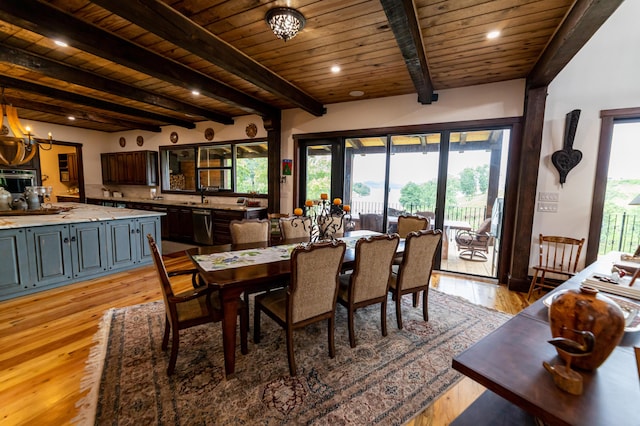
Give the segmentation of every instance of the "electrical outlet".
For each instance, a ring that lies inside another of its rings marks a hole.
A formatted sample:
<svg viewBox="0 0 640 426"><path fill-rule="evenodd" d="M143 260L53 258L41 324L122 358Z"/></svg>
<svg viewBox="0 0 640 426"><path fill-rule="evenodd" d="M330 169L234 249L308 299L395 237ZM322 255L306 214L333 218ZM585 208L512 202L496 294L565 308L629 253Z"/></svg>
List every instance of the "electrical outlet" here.
<svg viewBox="0 0 640 426"><path fill-rule="evenodd" d="M539 195L539 201L544 202L556 202L556 204L559 200L559 193L555 192L540 192Z"/></svg>
<svg viewBox="0 0 640 426"><path fill-rule="evenodd" d="M537 211L542 212L557 213L558 211L558 204L556 203L543 202L539 202Z"/></svg>

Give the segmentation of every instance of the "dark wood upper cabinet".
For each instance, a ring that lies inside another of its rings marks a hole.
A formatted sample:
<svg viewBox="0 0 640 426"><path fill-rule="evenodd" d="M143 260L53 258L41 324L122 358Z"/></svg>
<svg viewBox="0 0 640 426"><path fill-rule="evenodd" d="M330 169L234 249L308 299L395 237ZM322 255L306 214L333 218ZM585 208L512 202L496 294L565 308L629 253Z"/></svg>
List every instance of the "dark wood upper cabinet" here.
<svg viewBox="0 0 640 426"><path fill-rule="evenodd" d="M157 166L158 156L157 152L151 151L130 151L132 152L108 153L101 154L102 176L103 184L117 184L138 185L153 186L157 185Z"/></svg>

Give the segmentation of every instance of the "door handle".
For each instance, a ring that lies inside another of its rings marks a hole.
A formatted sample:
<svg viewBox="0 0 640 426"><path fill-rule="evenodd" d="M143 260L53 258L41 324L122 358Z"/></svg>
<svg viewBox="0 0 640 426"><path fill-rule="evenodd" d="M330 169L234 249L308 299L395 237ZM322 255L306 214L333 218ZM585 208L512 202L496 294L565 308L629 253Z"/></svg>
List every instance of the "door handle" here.
<svg viewBox="0 0 640 426"><path fill-rule="evenodd" d="M63 243L68 244L69 242L69 238L65 237L63 240Z"/></svg>
<svg viewBox="0 0 640 426"><path fill-rule="evenodd" d="M76 242L76 237L74 236L71 237L71 242Z"/></svg>

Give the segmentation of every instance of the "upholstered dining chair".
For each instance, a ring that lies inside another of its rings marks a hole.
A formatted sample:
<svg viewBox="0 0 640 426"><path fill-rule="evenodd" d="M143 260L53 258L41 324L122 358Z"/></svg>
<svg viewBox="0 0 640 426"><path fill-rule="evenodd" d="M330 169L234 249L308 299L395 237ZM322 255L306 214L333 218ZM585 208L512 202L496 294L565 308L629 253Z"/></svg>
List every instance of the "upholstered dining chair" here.
<svg viewBox="0 0 640 426"><path fill-rule="evenodd" d="M578 263L585 238L579 239L561 236L546 236L539 234L539 250L538 265L533 266L534 273L526 300L529 300L534 291L545 288L550 289L557 287L552 283L545 282L547 274L565 279L574 276L577 270Z"/></svg>
<svg viewBox="0 0 640 426"><path fill-rule="evenodd" d="M285 240L290 239L302 239L304 238L310 241L313 228L313 224L310 217L300 216L301 217L283 218L279 220L282 238Z"/></svg>
<svg viewBox="0 0 640 426"><path fill-rule="evenodd" d="M425 230L429 228L429 219L426 217L414 215L400 215L398 217L397 232L401 238L405 238L411 232L416 231Z"/></svg>
<svg viewBox="0 0 640 426"><path fill-rule="evenodd" d="M404 294L413 294L413 306L417 308L419 292L423 292L423 319L428 322L428 289L436 253L442 239L442 230L421 230L408 233L405 242L404 255L400 264L392 267L393 271L390 278L389 289L395 302L398 328L403 329L402 320L401 299Z"/></svg>
<svg viewBox="0 0 640 426"><path fill-rule="evenodd" d="M271 222L267 219L244 219L242 220L232 220L229 225L233 244L266 243L270 242L271 234ZM244 291L244 302L249 310L249 298L250 294L261 293L259 292L266 291L262 288L257 288ZM287 282L282 282L280 286L285 286Z"/></svg>
<svg viewBox="0 0 640 426"><path fill-rule="evenodd" d="M397 232L401 238L405 238L410 232L417 231L425 230L429 229L429 219L423 216L411 215L404 214L399 216L398 215L397 228ZM399 265L402 261L403 255L397 255L394 260L394 264Z"/></svg>
<svg viewBox="0 0 640 426"><path fill-rule="evenodd" d="M329 354L332 359L335 355L334 333L335 323L335 312L338 287L338 278L347 244L341 241L331 241L298 246L293 251L291 257L291 279L288 288L274 291L256 296L255 303L254 328L254 343L258 344L260 340L260 311L265 313L286 330L287 351L290 375L295 376L297 372L294 354L293 330L324 320L328 320L328 338Z"/></svg>
<svg viewBox="0 0 640 426"><path fill-rule="evenodd" d="M242 220L232 220L229 225L233 245L234 244L241 244L261 242L269 242L271 226L270 221L266 219L244 219Z"/></svg>
<svg viewBox="0 0 640 426"><path fill-rule="evenodd" d="M161 287L165 308L165 326L161 349L166 350L169 342L169 334L171 334L171 352L167 372L168 376L174 373L179 347L179 331L202 324L218 322L222 320L222 314L219 293L204 285L198 285L198 275L196 269L167 272L164 262L152 235L148 234L147 237ZM244 355L248 352L247 339L248 318L245 304L240 300L238 314L240 318L241 351ZM191 275L194 288L178 294L174 293L170 278L179 275Z"/></svg>
<svg viewBox="0 0 640 426"><path fill-rule="evenodd" d="M399 234L384 234L360 239L356 242L355 251L355 267L351 273L340 275L340 285L338 293L338 302L348 309L348 327L350 344L352 348L356 346L355 339L354 314L357 309L374 304L381 303L381 329L383 337L387 335L386 318L389 281L392 269L392 264L399 242Z"/></svg>

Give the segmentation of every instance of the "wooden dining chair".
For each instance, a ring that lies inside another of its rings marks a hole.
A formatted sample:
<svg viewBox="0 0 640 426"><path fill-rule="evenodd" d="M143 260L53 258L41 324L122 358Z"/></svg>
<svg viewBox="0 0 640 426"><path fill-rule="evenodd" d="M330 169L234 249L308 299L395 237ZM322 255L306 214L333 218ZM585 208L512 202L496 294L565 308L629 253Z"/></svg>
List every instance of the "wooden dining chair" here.
<svg viewBox="0 0 640 426"><path fill-rule="evenodd" d="M341 241L331 241L298 246L293 251L291 257L291 281L287 288L256 296L255 303L254 328L254 343L260 343L260 311L265 313L286 330L287 351L290 375L295 376L297 372L294 355L293 330L324 320L328 320L328 338L329 354L332 359L335 355L334 333L335 323L335 312L338 287L338 278L347 244Z"/></svg>
<svg viewBox="0 0 640 426"><path fill-rule="evenodd" d="M244 219L242 220L234 220L230 221L229 227L233 244L242 244L262 242L270 242L270 235L271 225L269 220L265 219Z"/></svg>
<svg viewBox="0 0 640 426"><path fill-rule="evenodd" d="M313 224L310 217L302 216L297 217L287 218L281 218L279 222L282 236L284 240L291 239L306 239L310 242L313 229Z"/></svg>
<svg viewBox="0 0 640 426"><path fill-rule="evenodd" d="M575 275L577 268L581 252L585 239L579 239L561 236L545 236L540 233L538 246L539 248L538 265L533 266L534 273L526 300L530 300L534 291L542 289L552 289L556 287L557 283L544 282L548 273L555 277L560 277L565 280Z"/></svg>
<svg viewBox="0 0 640 426"><path fill-rule="evenodd" d="M404 294L414 294L413 306L417 308L419 292L423 292L423 319L428 322L428 289L436 253L442 239L442 230L422 230L411 232L406 236L404 254L400 264L392 267L389 289L395 302L398 328L403 329L402 320L401 299Z"/></svg>
<svg viewBox="0 0 640 426"><path fill-rule="evenodd" d="M392 268L392 264L399 242L399 234L385 234L360 239L356 242L355 251L355 267L351 273L340 275L340 285L338 293L338 302L348 309L348 327L350 344L352 348L356 346L355 339L354 314L357 309L374 304L381 303L381 329L383 337L387 335L386 318L389 283Z"/></svg>
<svg viewBox="0 0 640 426"><path fill-rule="evenodd" d="M174 371L180 342L179 337L179 331L202 324L218 322L222 320L222 311L219 293L204 285L198 285L198 274L196 269L173 271L167 272L164 262L152 235L148 233L147 237L161 287L165 308L165 327L161 348L166 351L169 341L169 334L171 334L171 352L167 372L170 376ZM240 320L241 351L244 355L248 352L247 339L248 317L246 313L246 306L240 299L238 313ZM194 288L177 294L174 291L169 278L180 275L191 275Z"/></svg>

